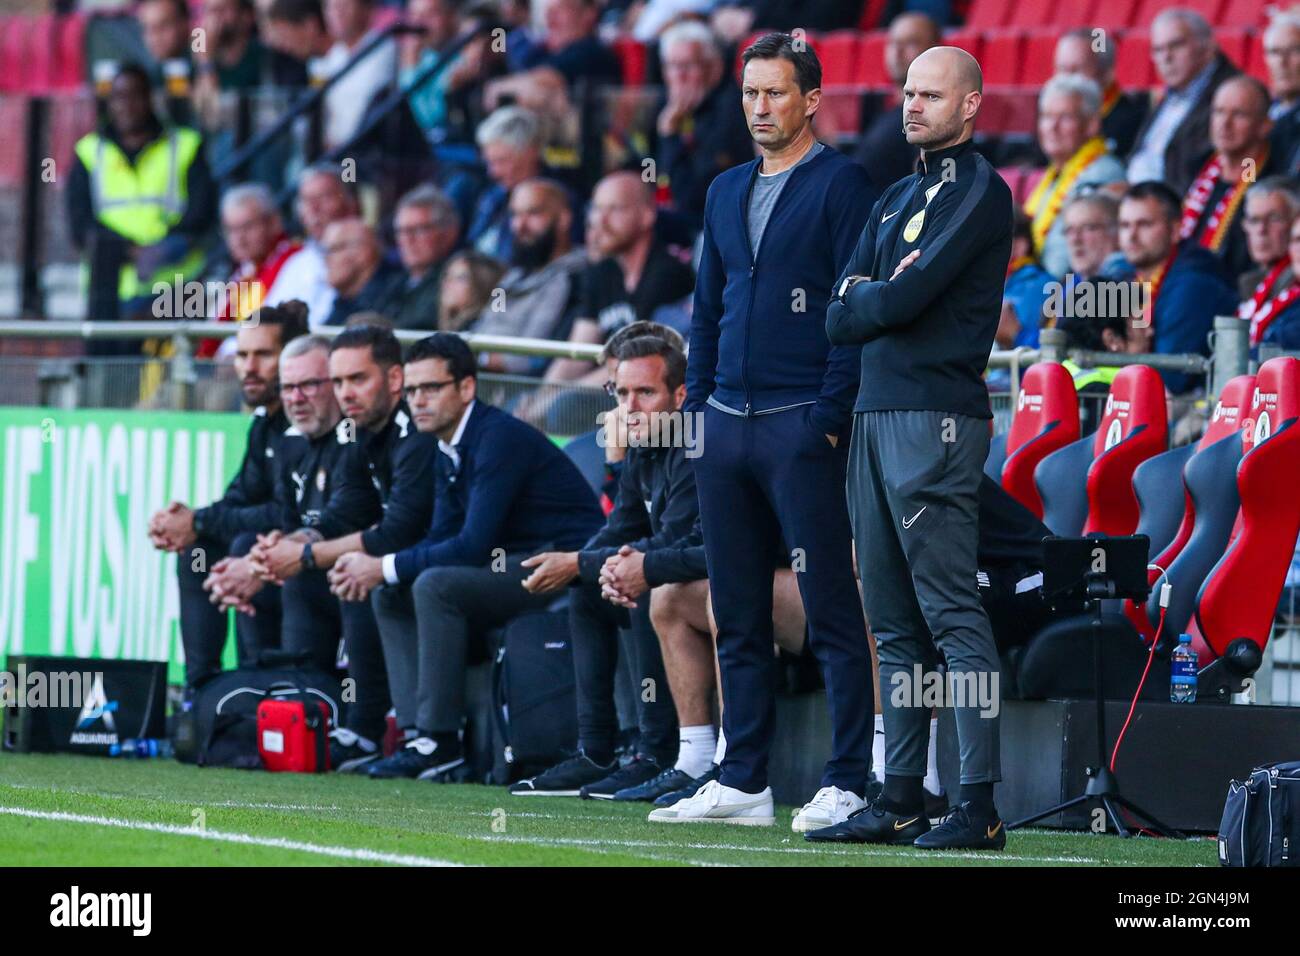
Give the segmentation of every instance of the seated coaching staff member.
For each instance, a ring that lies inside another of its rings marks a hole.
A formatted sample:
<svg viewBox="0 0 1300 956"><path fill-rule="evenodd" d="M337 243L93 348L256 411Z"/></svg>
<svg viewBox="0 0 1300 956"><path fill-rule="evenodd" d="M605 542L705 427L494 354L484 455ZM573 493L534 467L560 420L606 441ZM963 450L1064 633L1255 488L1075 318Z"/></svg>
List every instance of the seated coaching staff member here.
<svg viewBox="0 0 1300 956"><path fill-rule="evenodd" d="M977 590L978 490L990 440L990 404L982 377L998 323L1013 228L1011 191L970 142L983 88L980 67L971 55L955 47L936 47L920 55L911 65L904 91L905 134L922 151L916 174L894 184L876 204L827 314L826 332L834 344L861 345L861 384L855 408L848 492L866 613L877 642L881 686L892 686L896 673L910 677L914 665L933 666L938 648L951 674L991 681L1001 677L994 639ZM1006 832L993 807L993 785L1000 777L998 722L974 701L957 699L955 711L961 755L961 803L934 832L925 817L922 790L929 730L929 709L895 705L892 693L881 700L886 743L885 788L872 809L828 830L865 842L912 842L919 848L1003 848ZM826 830L810 833L809 839L827 839Z"/></svg>
<svg viewBox="0 0 1300 956"><path fill-rule="evenodd" d="M782 547L801 556L800 592L807 610L812 648L823 668L832 718L832 755L821 780L845 815L862 806L873 730L871 664L852 572L844 485L851 404L858 377L856 348L832 349L825 335L822 313L868 214L874 194L865 169L813 138L812 119L820 103L821 68L815 54L786 34L767 34L745 50L742 105L761 158L721 173L709 189L688 360L686 412L703 412L702 454L694 463L716 615L727 749L720 779L655 819L673 823L705 818L754 825L775 822L766 766L774 730L772 606L773 553Z"/></svg>
<svg viewBox="0 0 1300 956"><path fill-rule="evenodd" d="M191 509L177 500L151 517L149 535L156 548L177 552L181 632L188 688L221 669L221 658L228 631L228 613L212 605L202 587L208 570L230 554L243 555L252 547L257 533L276 523L281 509L274 497L281 446L289 423L281 406L278 367L281 351L288 342L307 332L307 307L295 299L278 307L261 307L236 333L235 369L244 403L254 408L243 461L222 498L202 508ZM258 620L241 615L236 622L239 666L254 666L261 648L279 646L278 615L268 595L258 597L264 615Z"/></svg>
<svg viewBox="0 0 1300 956"><path fill-rule="evenodd" d="M372 600L381 634L398 722L409 739L404 749L366 769L371 777L414 777L446 782L464 763L460 734L464 705L465 675L472 648L481 652L486 633L524 612L545 609L555 596L531 594L519 584L530 572L520 562L540 550L576 550L601 526L604 518L588 483L568 457L541 432L493 406L476 400L476 361L467 344L455 334L438 333L414 344L405 359L406 394L418 428L435 433L440 440L433 521L422 542L379 558L356 552L341 558L329 575L336 591L362 598L381 583Z"/></svg>
<svg viewBox="0 0 1300 956"><path fill-rule="evenodd" d="M689 534L699 514L694 471L685 442L653 444L659 428L676 416L685 397L685 356L679 346L655 334L625 339L615 351L617 409L605 421L626 421L626 436L616 436L613 423L605 427L606 444L621 438L626 448L614 507L604 527L579 550L536 555L523 563L534 572L522 585L533 593L552 593L571 583L569 611L577 698L579 750L574 756L511 788L513 794L579 795L585 798L613 799L619 791L655 780L676 759L679 743L674 704L669 694L637 695L638 749L634 759L621 767L614 757L619 728L615 699L615 682L619 653L626 654L638 689L648 680L666 690L671 684L649 612L649 588L680 573L675 547ZM636 582L637 598L619 606L602 599L601 580L606 570L621 564L629 557L623 576Z"/></svg>
<svg viewBox="0 0 1300 956"><path fill-rule="evenodd" d="M342 554L359 551L379 556L419 542L431 522L434 499L434 469L438 450L436 437L418 431L402 396L403 378L401 347L392 330L364 323L344 330L330 343L329 374L342 415L355 427L348 453L354 458L344 477L379 493L383 514L372 527L330 540L319 538L304 543L282 539L266 557L273 569L287 575L301 568L326 571ZM356 696L350 706L348 724L333 731L330 767L349 772L377 758L390 701L381 642L369 602L346 601L347 595L341 595L349 674L356 682ZM326 631L320 651L328 660L336 649L329 647Z"/></svg>

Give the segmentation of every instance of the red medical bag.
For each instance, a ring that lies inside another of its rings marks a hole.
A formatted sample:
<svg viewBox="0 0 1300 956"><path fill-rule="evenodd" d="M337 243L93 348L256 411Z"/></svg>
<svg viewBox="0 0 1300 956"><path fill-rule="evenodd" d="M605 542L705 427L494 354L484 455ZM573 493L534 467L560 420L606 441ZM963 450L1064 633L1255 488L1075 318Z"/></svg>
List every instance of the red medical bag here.
<svg viewBox="0 0 1300 956"><path fill-rule="evenodd" d="M268 699L259 704L257 712L257 731L258 747L265 769L272 771L295 772L324 772L329 770L329 752L330 710L326 703L310 699L305 700Z"/></svg>

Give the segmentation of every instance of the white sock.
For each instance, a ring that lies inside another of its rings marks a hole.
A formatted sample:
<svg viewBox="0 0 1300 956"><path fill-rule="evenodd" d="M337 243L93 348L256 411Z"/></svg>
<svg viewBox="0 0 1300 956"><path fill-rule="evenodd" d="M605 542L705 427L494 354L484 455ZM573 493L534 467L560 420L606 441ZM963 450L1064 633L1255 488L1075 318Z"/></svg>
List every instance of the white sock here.
<svg viewBox="0 0 1300 956"><path fill-rule="evenodd" d="M885 740L883 714L876 714L874 720L874 732L872 748L872 772L875 779L883 784L885 773Z"/></svg>
<svg viewBox="0 0 1300 956"><path fill-rule="evenodd" d="M716 749L714 753L713 762L720 766L725 757L726 751L726 743L725 734L720 726L718 730Z"/></svg>
<svg viewBox="0 0 1300 956"><path fill-rule="evenodd" d="M939 776L937 764L937 718L932 718L930 724L929 743L927 753L927 769L923 784L926 790L941 796L944 792Z"/></svg>
<svg viewBox="0 0 1300 956"><path fill-rule="evenodd" d="M674 768L684 772L693 778L699 777L707 771L712 761L717 742L713 724L680 726L679 754Z"/></svg>

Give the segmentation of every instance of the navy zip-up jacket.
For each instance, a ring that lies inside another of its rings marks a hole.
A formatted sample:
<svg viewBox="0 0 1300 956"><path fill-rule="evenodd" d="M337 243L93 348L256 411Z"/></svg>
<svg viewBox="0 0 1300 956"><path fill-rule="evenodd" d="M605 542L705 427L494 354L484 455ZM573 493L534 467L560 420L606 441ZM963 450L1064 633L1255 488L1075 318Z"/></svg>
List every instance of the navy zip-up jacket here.
<svg viewBox="0 0 1300 956"><path fill-rule="evenodd" d="M569 457L538 429L479 399L475 402L456 450L460 457L459 469L445 453L438 456L437 493L432 525L423 541L395 554L394 567L399 583L410 584L424 569L435 566L486 566L494 559L493 551L500 547L506 554L534 553L544 548L576 552L605 521L590 485Z"/></svg>
<svg viewBox="0 0 1300 956"><path fill-rule="evenodd" d="M701 260L694 301L688 360L686 411L702 411L707 399L748 415L815 402L809 417L825 434L847 435L859 374L859 347L832 347L825 334L825 311L836 280L846 266L877 194L864 168L828 146L816 156L792 170L775 203L757 250L750 250L747 216L750 192L761 166L761 158L728 170L716 177L707 195Z"/></svg>
<svg viewBox="0 0 1300 956"><path fill-rule="evenodd" d="M992 417L983 375L994 342L1012 241L1013 208L1010 188L968 141L927 154L915 174L893 184L876 204L844 274L871 277L852 286L843 303L833 299L826 314L826 335L837 345L861 345L861 385L854 411L933 410L987 419ZM891 278L899 261L918 248L922 255L896 278Z"/></svg>
<svg viewBox="0 0 1300 956"><path fill-rule="evenodd" d="M289 423L281 407L268 416L265 406L260 406L253 411L243 461L222 498L193 512L195 532L229 544L240 533L260 533L277 526L284 508L276 495L281 453Z"/></svg>

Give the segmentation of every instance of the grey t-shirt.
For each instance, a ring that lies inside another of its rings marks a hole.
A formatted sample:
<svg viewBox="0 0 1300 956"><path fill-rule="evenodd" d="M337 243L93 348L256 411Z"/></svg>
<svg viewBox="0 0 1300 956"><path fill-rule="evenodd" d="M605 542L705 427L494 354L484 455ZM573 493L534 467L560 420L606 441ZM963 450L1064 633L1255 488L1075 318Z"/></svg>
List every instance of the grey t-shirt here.
<svg viewBox="0 0 1300 956"><path fill-rule="evenodd" d="M747 225L752 253L756 255L770 215L781 191L793 170L814 158L824 147L822 143L816 141L805 155L793 166L779 173L764 176L761 170L755 179L749 199L747 214Z"/></svg>

